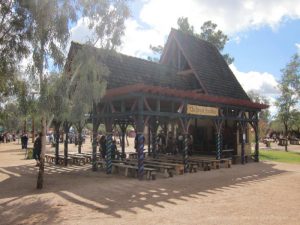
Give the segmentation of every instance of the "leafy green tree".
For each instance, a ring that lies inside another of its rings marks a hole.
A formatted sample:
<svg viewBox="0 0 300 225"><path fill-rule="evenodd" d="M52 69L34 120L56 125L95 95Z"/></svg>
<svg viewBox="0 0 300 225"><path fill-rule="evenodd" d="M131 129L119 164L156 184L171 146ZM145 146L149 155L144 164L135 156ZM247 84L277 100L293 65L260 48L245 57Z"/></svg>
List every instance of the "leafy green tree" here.
<svg viewBox="0 0 300 225"><path fill-rule="evenodd" d="M109 54L113 54L108 50L101 50L102 53L100 57L95 49L87 45L80 50L76 55L73 61L72 68L72 78L70 84L70 90L71 101L73 106L71 110L72 120L77 124L77 128L79 131L85 120L85 115L92 112L93 116L93 154L96 154L96 141L98 128L100 123L94 116L96 113L96 108L105 92L107 83L107 76L109 75L109 71L107 67L102 62L101 57L105 57ZM97 170L95 163L93 163L93 170Z"/></svg>
<svg viewBox="0 0 300 225"><path fill-rule="evenodd" d="M28 42L31 38L30 31L26 25L28 21L26 10L21 6L20 1L14 0L0 0L0 102L3 102L4 98L14 93L15 89L16 73L17 75L18 67L19 63L23 57L29 55L29 47Z"/></svg>
<svg viewBox="0 0 300 225"><path fill-rule="evenodd" d="M291 60L282 71L282 75L281 79L279 83L279 89L281 93L279 97L276 102L276 106L278 107L278 112L277 116L279 120L283 123L284 127L284 134L285 138L287 138L288 132L290 129L290 121L292 117L292 111L294 108L298 100L293 88L294 85L293 80L294 82L294 77L299 68L300 65L295 62L299 58L294 56L293 56ZM285 145L285 151L287 151L287 145Z"/></svg>
<svg viewBox="0 0 300 225"><path fill-rule="evenodd" d="M69 23L75 20L75 9L69 0L62 2L58 0L46 0L40 1L30 0L28 1L21 1L23 7L27 10L27 14L29 21L28 25L32 35L31 42L30 42L32 50L32 62L31 69L32 75L38 77L39 91L39 101L40 99L39 109L41 116L42 150L37 182L37 188L40 189L43 187L44 159L46 144L46 116L49 109L47 99L47 75L44 71L50 67L50 58L53 62L53 64L59 68L62 68L64 61L64 57L63 50L65 49L68 42L69 34Z"/></svg>
<svg viewBox="0 0 300 225"><path fill-rule="evenodd" d="M291 113L291 115L290 126L292 130L297 132L299 136L300 132L300 112L298 110L294 109L293 109Z"/></svg>
<svg viewBox="0 0 300 225"><path fill-rule="evenodd" d="M6 131L13 132L17 131L21 129L22 129L22 124L21 115L18 104L15 102L11 102L7 104L6 104L2 113L2 118L0 122L0 125L2 125Z"/></svg>
<svg viewBox="0 0 300 225"><path fill-rule="evenodd" d="M225 45L229 39L221 30L216 30L218 25L210 21L205 21L201 27L201 31L199 35L195 35L197 36L201 39L209 42L212 44L221 52L223 51ZM228 64L232 64L234 60L234 58L229 56L229 54L223 54L223 57L227 63Z"/></svg>
<svg viewBox="0 0 300 225"><path fill-rule="evenodd" d="M93 4L86 7L88 13L91 17L93 22L89 25L95 30L95 35L93 39L88 42L86 46L77 53L72 63L72 77L70 87L71 93L73 93L76 99L71 100L71 102L75 102L81 100L85 103L84 110L79 112L79 110L74 108L73 112L78 115L77 123L81 124L84 119L84 115L92 112L92 115L96 115L96 109L106 89L106 78L110 72L105 65L101 61L101 57L106 57L106 54L111 54L121 43L121 38L124 33L125 26L124 25L125 19L129 16L129 12L126 1L114 0L116 1L101 1L105 4L100 12L95 11L96 8ZM93 171L97 170L96 159L96 154L97 148L96 143L97 133L100 122L93 116ZM93 47L97 44L104 48L100 57ZM76 88L78 94L76 94Z"/></svg>
<svg viewBox="0 0 300 225"><path fill-rule="evenodd" d="M295 93L297 93L299 100L300 94L300 58L299 54L294 54L292 57L292 59L289 64L289 67L288 67L286 72L289 74L289 78L291 81L291 88L294 89Z"/></svg>
<svg viewBox="0 0 300 225"><path fill-rule="evenodd" d="M261 137L264 137L267 133L270 127L270 119L271 115L269 109L263 109L259 114L259 121L258 125L259 129L259 133ZM251 101L263 104L269 105L269 100L264 96L262 96L258 93L252 90L247 93L247 94Z"/></svg>
<svg viewBox="0 0 300 225"><path fill-rule="evenodd" d="M49 82L48 93L48 97L47 95L49 106L50 106L50 110L49 112L53 117L52 123L54 127L55 143L55 151L56 159L55 163L58 164L59 146L60 133L60 129L65 119L68 115L69 110L68 99L66 92L69 83L67 77L60 74L53 74Z"/></svg>
<svg viewBox="0 0 300 225"><path fill-rule="evenodd" d="M19 48L21 55L27 53L30 48L32 55L32 63L30 67L30 71L39 88L39 112L41 115L42 146L41 161L38 174L37 187L39 189L43 187L44 162L45 146L46 119L49 106L47 96L47 85L48 75L47 70L55 67L59 70L63 69L65 58L64 52L69 41L71 24L75 23L80 16L86 18L89 23L89 28L93 30L95 35L90 39L93 43L109 49L113 49L121 43L121 37L124 31L124 20L128 17L129 13L126 0L106 0L102 1L94 0L67 0L63 1L59 0L13 0L9 1L1 1L1 15L2 19L0 33L1 38L15 27L8 24L14 24L13 15L16 14L16 19L24 17L18 25L18 29L10 36L20 43L27 43ZM7 55L13 55L10 66L16 61L14 55L18 53L13 47L18 45L14 45L7 48ZM1 58L2 56L2 49L6 42L0 39L1 48ZM21 41L21 34L25 33L24 38L29 38L24 42ZM5 3L7 10L3 12L4 7L2 7ZM10 68L1 66L1 69ZM19 15L18 12L24 13ZM7 70L4 74L8 74ZM11 23L8 22L12 19ZM7 17L6 15L12 15ZM20 48L25 46L26 48Z"/></svg>

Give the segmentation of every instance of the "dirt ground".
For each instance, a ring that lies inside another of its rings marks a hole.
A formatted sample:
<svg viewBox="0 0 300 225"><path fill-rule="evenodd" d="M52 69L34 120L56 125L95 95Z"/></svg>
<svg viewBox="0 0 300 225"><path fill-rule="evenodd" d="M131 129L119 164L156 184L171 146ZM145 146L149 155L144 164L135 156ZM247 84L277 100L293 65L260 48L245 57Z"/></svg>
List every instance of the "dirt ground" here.
<svg viewBox="0 0 300 225"><path fill-rule="evenodd" d="M154 181L143 181L118 175L106 175L103 171L91 172L91 165L66 167L47 165L45 171L44 190L35 190L37 174L37 169L33 160L24 160L24 153L16 143L10 144L0 144L0 224L106 224L226 224L300 224L300 165L296 165L270 162L250 163L243 165L234 165L229 169L223 168L206 172L202 171L195 173L176 176L172 178L159 177Z"/></svg>

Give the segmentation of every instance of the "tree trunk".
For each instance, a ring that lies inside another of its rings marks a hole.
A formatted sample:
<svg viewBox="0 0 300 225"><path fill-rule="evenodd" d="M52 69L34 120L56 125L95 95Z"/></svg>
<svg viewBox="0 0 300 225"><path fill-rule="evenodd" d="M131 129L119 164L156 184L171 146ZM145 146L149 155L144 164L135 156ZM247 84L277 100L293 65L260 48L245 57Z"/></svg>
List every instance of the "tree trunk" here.
<svg viewBox="0 0 300 225"><path fill-rule="evenodd" d="M285 140L286 138L285 143L285 151L288 152L287 145L288 142L287 137L288 127L286 123L284 123L285 131Z"/></svg>
<svg viewBox="0 0 300 225"><path fill-rule="evenodd" d="M82 130L84 129L80 128L76 130L78 130L78 153L81 153L82 145Z"/></svg>
<svg viewBox="0 0 300 225"><path fill-rule="evenodd" d="M27 131L27 119L24 120L23 132L26 133Z"/></svg>
<svg viewBox="0 0 300 225"><path fill-rule="evenodd" d="M42 146L41 149L40 162L38 175L37 182L37 189L41 189L43 188L44 168L44 161L46 146L46 118L44 113L43 113L41 121L42 126L41 129L42 136L41 137L41 142Z"/></svg>
<svg viewBox="0 0 300 225"><path fill-rule="evenodd" d="M32 117L32 143L34 143L35 137L35 130L34 117Z"/></svg>
<svg viewBox="0 0 300 225"><path fill-rule="evenodd" d="M56 124L55 122L55 164L58 165L59 151L59 145L60 131L59 131L61 123L57 122Z"/></svg>
<svg viewBox="0 0 300 225"><path fill-rule="evenodd" d="M69 137L68 133L69 135L70 124L67 122L65 122L64 125L65 140L64 141L64 165L67 166L68 164L68 138L69 140L68 135Z"/></svg>

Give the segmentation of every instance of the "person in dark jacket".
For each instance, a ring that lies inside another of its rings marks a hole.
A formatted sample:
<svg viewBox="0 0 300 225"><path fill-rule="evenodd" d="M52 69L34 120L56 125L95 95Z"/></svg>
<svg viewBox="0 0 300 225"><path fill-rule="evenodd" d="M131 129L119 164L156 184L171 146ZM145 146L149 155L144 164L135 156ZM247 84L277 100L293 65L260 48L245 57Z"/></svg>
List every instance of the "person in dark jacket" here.
<svg viewBox="0 0 300 225"><path fill-rule="evenodd" d="M106 139L105 135L102 135L99 141L100 147L99 149L101 154L102 159L105 159L106 155Z"/></svg>
<svg viewBox="0 0 300 225"><path fill-rule="evenodd" d="M39 166L40 161L41 147L42 149L41 136L42 136L40 132L34 143L33 152L33 157L36 161L36 166Z"/></svg>

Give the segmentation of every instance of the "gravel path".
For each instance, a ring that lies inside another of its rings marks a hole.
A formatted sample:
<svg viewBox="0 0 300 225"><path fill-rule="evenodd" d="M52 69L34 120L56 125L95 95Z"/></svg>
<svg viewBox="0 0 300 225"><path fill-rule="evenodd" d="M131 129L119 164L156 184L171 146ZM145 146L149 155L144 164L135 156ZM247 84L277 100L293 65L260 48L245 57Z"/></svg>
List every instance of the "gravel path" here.
<svg viewBox="0 0 300 225"><path fill-rule="evenodd" d="M0 224L112 224L240 224L300 224L300 165L265 162L236 165L229 169L222 169L176 176L172 178L159 177L154 181L139 181L135 179L116 175L107 175L103 172L91 172L91 165L62 167L46 166L44 190L35 190L37 171L32 160L23 160L24 154L16 144L0 144Z"/></svg>

